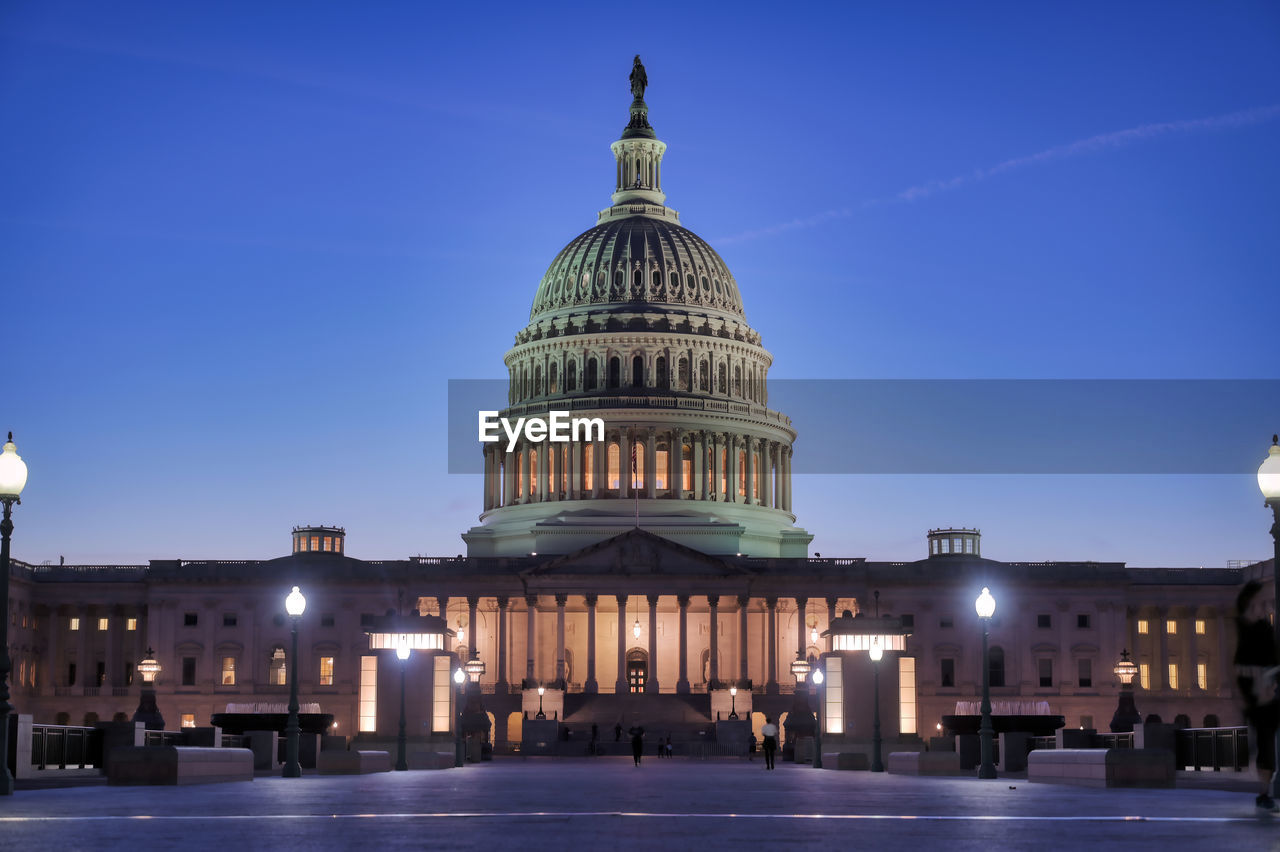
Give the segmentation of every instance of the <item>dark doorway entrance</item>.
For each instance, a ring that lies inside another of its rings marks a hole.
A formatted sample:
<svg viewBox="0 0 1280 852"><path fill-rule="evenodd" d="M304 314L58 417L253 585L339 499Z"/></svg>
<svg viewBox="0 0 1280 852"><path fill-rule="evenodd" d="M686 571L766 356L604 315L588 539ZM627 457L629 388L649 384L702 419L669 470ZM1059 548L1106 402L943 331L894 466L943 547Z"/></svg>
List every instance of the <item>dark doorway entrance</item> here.
<svg viewBox="0 0 1280 852"><path fill-rule="evenodd" d="M629 691L634 694L643 692L647 678L647 655L644 651L634 650L627 654L627 671Z"/></svg>

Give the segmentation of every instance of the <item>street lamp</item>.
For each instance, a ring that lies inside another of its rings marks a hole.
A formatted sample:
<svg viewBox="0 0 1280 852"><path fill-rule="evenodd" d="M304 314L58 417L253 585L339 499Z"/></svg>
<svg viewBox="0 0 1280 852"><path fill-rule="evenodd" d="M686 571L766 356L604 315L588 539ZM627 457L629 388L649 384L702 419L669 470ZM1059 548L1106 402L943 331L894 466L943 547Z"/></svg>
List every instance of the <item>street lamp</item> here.
<svg viewBox="0 0 1280 852"><path fill-rule="evenodd" d="M823 697L822 686L825 678L821 667L815 664L810 678L816 689L816 697L814 749L813 769L823 769L821 735L822 730L821 713Z"/></svg>
<svg viewBox="0 0 1280 852"><path fill-rule="evenodd" d="M282 776L288 778L301 777L301 767L299 761L299 741L300 731L298 713L299 709L297 672L298 640L298 627L300 619L305 610L306 601L298 586L294 586L285 600L286 613L291 617L291 652L289 663L290 698L286 728L286 760Z"/></svg>
<svg viewBox="0 0 1280 852"><path fill-rule="evenodd" d="M464 669L460 666L455 669L453 678L458 691L455 731L455 767L462 767L464 763L464 748L462 734L462 724L463 692L466 676Z"/></svg>
<svg viewBox="0 0 1280 852"><path fill-rule="evenodd" d="M881 722L880 716L879 675L880 662L883 656L883 650L878 635L873 641L868 653L873 665L873 701L874 705L873 720L873 751L870 772L883 772Z"/></svg>
<svg viewBox="0 0 1280 852"><path fill-rule="evenodd" d="M545 720L545 714L543 710L543 697L545 693L545 686L538 686L539 704L539 709L534 719Z"/></svg>
<svg viewBox="0 0 1280 852"><path fill-rule="evenodd" d="M734 720L739 718L736 712L736 700L737 686L731 686L729 690L731 697L731 712L728 717L729 719Z"/></svg>
<svg viewBox="0 0 1280 852"><path fill-rule="evenodd" d="M1267 457L1257 470L1257 480L1266 504L1272 509L1274 522L1271 528L1274 548L1273 561L1273 590L1275 594L1275 606L1280 609L1280 438L1273 434L1273 444L1269 449ZM1273 798L1280 796L1280 769L1273 773L1270 794ZM1273 631L1276 637L1278 654L1280 652L1280 624L1275 624L1273 619ZM1280 727L1276 733L1276 744L1280 747ZM6 503L6 524L8 515ZM6 445L7 453L11 445Z"/></svg>
<svg viewBox="0 0 1280 852"><path fill-rule="evenodd" d="M8 681L12 666L8 650L10 547L10 539L13 529L11 514L14 503L20 504L20 496L27 479L27 468L17 451L10 431L0 457L0 500L3 504L3 519L0 523L0 795L13 795L14 780L8 768L8 743L9 717L14 709L9 702L10 693Z"/></svg>
<svg viewBox="0 0 1280 852"><path fill-rule="evenodd" d="M162 670L161 664L155 659L153 650L148 646L145 659L138 663L136 669L142 680L140 703L132 718L132 722L143 722L146 730L164 730L164 721L157 706L155 682Z"/></svg>
<svg viewBox="0 0 1280 852"><path fill-rule="evenodd" d="M408 643L407 637L402 637L401 641L396 648L396 655L400 662L400 710L397 743L397 759L394 767L396 771L407 771L406 740L406 725L405 676L406 664L411 652Z"/></svg>
<svg viewBox="0 0 1280 852"><path fill-rule="evenodd" d="M1122 682L1117 709L1110 724L1111 733L1132 732L1135 724L1141 722L1141 717L1134 703L1132 682L1138 671L1137 665L1132 662L1128 650L1123 649L1119 660L1113 670L1114 675Z"/></svg>
<svg viewBox="0 0 1280 852"><path fill-rule="evenodd" d="M980 748L981 762L978 775L979 779L993 779L997 777L993 761L993 732L991 716L988 642L989 634L989 622L995 611L995 601L988 588L984 587L975 602L975 609L982 622L983 630L982 657L982 694L980 736Z"/></svg>

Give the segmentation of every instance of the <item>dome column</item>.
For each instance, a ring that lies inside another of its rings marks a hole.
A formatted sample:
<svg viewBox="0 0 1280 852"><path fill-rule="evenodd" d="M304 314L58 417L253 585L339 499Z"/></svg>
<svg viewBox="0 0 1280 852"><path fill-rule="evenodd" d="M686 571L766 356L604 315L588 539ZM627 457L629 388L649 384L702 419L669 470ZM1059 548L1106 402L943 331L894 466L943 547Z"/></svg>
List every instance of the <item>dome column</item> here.
<svg viewBox="0 0 1280 852"><path fill-rule="evenodd" d="M634 436L632 429L622 429L620 433L619 448L619 481L618 498L631 498L632 486L634 474L631 457Z"/></svg>
<svg viewBox="0 0 1280 852"><path fill-rule="evenodd" d="M654 428L646 428L644 432L645 472L645 497L649 499L656 499L656 483L657 479L656 458L656 437Z"/></svg>
<svg viewBox="0 0 1280 852"><path fill-rule="evenodd" d="M754 459L755 451L755 440L749 436L744 436L745 484L744 504L753 505L757 502L754 496L756 484L755 475L756 475Z"/></svg>
<svg viewBox="0 0 1280 852"><path fill-rule="evenodd" d="M543 444L537 451L537 469L536 492L533 498L533 502L544 502L548 500L548 472L550 465L550 453L548 444Z"/></svg>
<svg viewBox="0 0 1280 852"><path fill-rule="evenodd" d="M669 458L671 469L668 479L669 489L669 496L678 500L683 498L683 430L674 428L671 432Z"/></svg>
<svg viewBox="0 0 1280 852"><path fill-rule="evenodd" d="M725 498L726 502L738 503L738 478L739 474L738 449L738 437L732 433L725 433L726 457Z"/></svg>
<svg viewBox="0 0 1280 852"><path fill-rule="evenodd" d="M762 441L760 454L761 466L761 505L767 508L772 508L772 482L773 472L772 455L775 442L771 441Z"/></svg>

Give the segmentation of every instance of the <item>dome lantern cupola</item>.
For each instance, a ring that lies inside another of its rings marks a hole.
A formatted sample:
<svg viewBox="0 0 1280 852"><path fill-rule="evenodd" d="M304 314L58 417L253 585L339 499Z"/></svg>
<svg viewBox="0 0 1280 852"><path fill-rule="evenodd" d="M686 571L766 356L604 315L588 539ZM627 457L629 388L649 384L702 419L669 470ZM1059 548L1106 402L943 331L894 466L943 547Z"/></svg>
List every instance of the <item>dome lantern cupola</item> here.
<svg viewBox="0 0 1280 852"><path fill-rule="evenodd" d="M612 198L615 209L620 205L631 205L638 202L663 208L658 214L673 221L679 221L674 211L665 211L665 195L661 190L661 162L667 145L659 140L648 120L648 108L643 98L648 77L638 54L635 58L630 78L633 99L630 109L630 119L620 139L610 145L616 161L615 189ZM601 211L600 222L617 214L614 210ZM640 211L627 210L628 215Z"/></svg>

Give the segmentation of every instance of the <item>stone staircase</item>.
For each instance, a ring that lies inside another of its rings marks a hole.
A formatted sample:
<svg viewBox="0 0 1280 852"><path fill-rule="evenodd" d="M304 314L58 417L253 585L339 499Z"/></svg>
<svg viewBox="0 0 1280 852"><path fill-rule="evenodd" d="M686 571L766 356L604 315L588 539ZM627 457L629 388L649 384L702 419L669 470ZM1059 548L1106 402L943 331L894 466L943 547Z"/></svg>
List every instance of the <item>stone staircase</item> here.
<svg viewBox="0 0 1280 852"><path fill-rule="evenodd" d="M594 694L571 693L565 696L564 723L572 730L575 739L587 740L592 723L598 725L601 743L614 743L614 727L620 723L623 729L623 745L627 742L626 731L635 726L645 727L647 739L671 736L673 743L703 741L711 730L710 697L705 694Z"/></svg>

